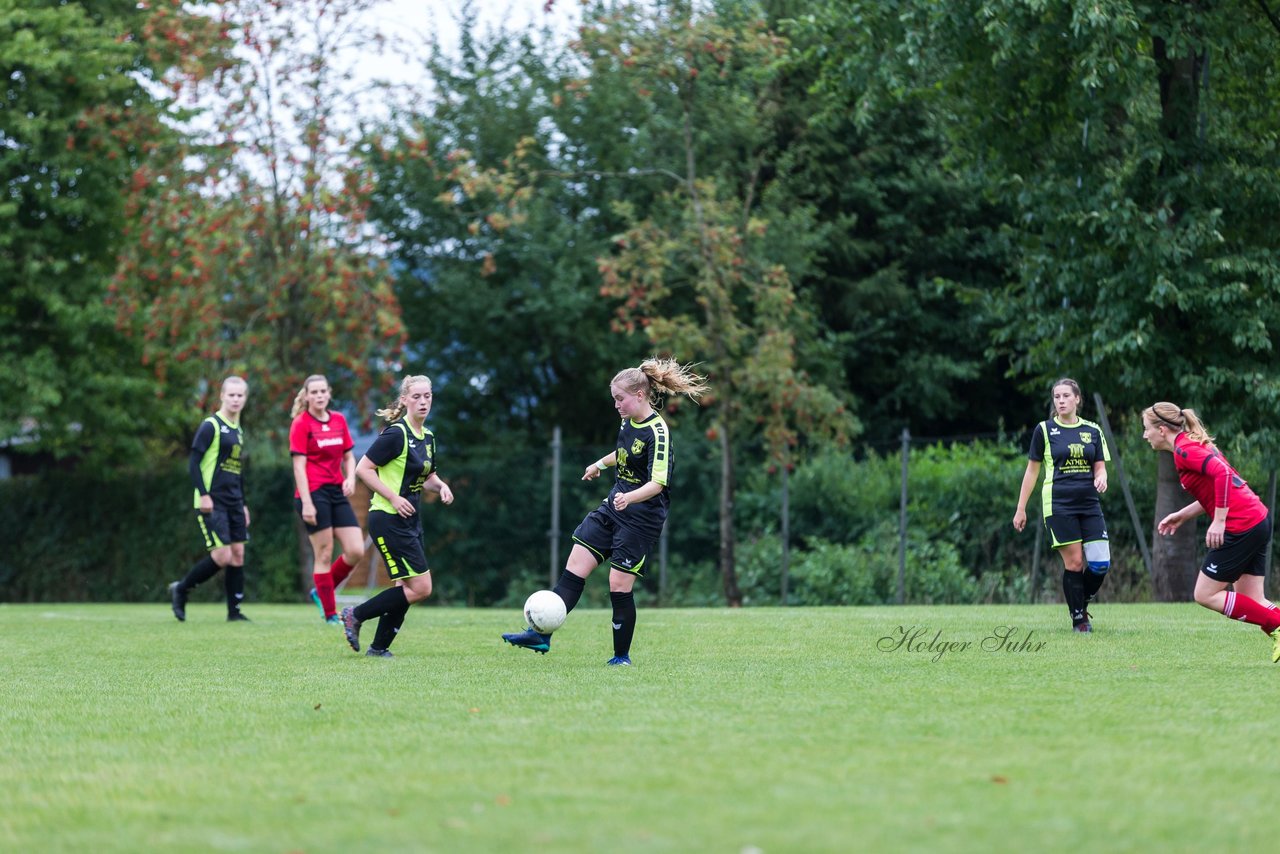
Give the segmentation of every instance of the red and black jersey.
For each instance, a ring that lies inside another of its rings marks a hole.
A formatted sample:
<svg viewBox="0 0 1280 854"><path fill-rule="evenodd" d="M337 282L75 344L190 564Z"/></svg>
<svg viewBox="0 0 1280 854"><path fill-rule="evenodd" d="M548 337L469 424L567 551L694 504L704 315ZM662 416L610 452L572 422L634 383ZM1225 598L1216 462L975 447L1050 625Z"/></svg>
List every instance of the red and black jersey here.
<svg viewBox="0 0 1280 854"><path fill-rule="evenodd" d="M1216 508L1227 507L1226 532L1241 533L1254 527L1268 516L1267 508L1239 474L1234 470L1217 449L1192 440L1182 431L1175 436L1173 456L1182 487L1195 498L1210 517L1215 515Z"/></svg>
<svg viewBox="0 0 1280 854"><path fill-rule="evenodd" d="M291 456L306 456L306 473L309 490L314 491L325 485L341 485L344 479L341 464L345 454L354 444L344 416L340 412L328 411L328 420L320 421L309 410L305 410L294 419L290 429L289 442ZM295 498L299 496L295 487Z"/></svg>

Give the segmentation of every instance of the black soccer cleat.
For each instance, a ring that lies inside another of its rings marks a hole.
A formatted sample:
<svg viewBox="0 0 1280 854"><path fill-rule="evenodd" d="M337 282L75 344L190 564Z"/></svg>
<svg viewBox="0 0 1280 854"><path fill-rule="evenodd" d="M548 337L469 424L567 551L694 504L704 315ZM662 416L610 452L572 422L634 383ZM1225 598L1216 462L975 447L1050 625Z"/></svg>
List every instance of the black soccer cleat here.
<svg viewBox="0 0 1280 854"><path fill-rule="evenodd" d="M250 622L250 619L238 610L227 613L227 622Z"/></svg>
<svg viewBox="0 0 1280 854"><path fill-rule="evenodd" d="M345 636L348 643L354 651L360 652L359 635L362 621L356 619L354 615L354 611L353 607L345 607L340 614L342 622Z"/></svg>
<svg viewBox="0 0 1280 854"><path fill-rule="evenodd" d="M185 607L187 603L187 592L180 588L180 581L174 581L167 586L171 596L171 605L174 615L178 621L185 622Z"/></svg>
<svg viewBox="0 0 1280 854"><path fill-rule="evenodd" d="M365 654L370 657L390 658L394 658L393 654L387 649L379 649L374 647L370 647Z"/></svg>

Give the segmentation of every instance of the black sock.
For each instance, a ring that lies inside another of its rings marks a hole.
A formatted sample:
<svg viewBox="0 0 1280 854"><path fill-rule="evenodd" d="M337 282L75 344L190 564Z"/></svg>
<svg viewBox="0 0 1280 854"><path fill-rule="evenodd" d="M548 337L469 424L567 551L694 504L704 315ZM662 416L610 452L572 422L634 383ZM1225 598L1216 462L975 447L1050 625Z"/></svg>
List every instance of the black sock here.
<svg viewBox="0 0 1280 854"><path fill-rule="evenodd" d="M407 610L409 603L402 587L396 586L381 592L353 609L353 614L357 620L363 622L402 609Z"/></svg>
<svg viewBox="0 0 1280 854"><path fill-rule="evenodd" d="M401 608L389 611L381 616L371 647L375 649L386 650L393 642L404 621L410 605L406 600Z"/></svg>
<svg viewBox="0 0 1280 854"><path fill-rule="evenodd" d="M1073 572L1064 570L1063 577L1063 589L1067 605L1070 611L1073 625L1085 622L1085 587L1081 572Z"/></svg>
<svg viewBox="0 0 1280 854"><path fill-rule="evenodd" d="M1105 580L1106 572L1100 573L1087 569L1082 573L1083 577L1084 590L1087 600L1091 600L1097 593Z"/></svg>
<svg viewBox="0 0 1280 854"><path fill-rule="evenodd" d="M557 581L553 591L565 601L566 613L571 612L578 602L585 587L585 580L565 569Z"/></svg>
<svg viewBox="0 0 1280 854"><path fill-rule="evenodd" d="M180 581L178 586L180 590L187 591L212 578L220 568L213 560L211 556L207 555L196 563Z"/></svg>
<svg viewBox="0 0 1280 854"><path fill-rule="evenodd" d="M244 598L244 565L229 565L224 568L224 584L226 595L228 614L235 614L239 612L240 606Z"/></svg>
<svg viewBox="0 0 1280 854"><path fill-rule="evenodd" d="M611 592L610 596L613 607L613 616L612 620L614 651L615 656L628 656L636 624L636 610L633 593L629 592Z"/></svg>

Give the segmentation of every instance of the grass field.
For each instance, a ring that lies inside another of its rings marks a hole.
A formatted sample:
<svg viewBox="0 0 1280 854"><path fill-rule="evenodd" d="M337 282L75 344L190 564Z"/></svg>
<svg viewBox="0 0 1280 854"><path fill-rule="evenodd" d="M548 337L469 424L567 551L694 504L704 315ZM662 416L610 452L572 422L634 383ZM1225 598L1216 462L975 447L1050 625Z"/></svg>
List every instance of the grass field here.
<svg viewBox="0 0 1280 854"><path fill-rule="evenodd" d="M251 624L226 624L219 606L192 604L185 625L159 605L0 605L5 686L0 849L11 851L441 851L623 852L1010 851L1186 851L1262 849L1276 838L1270 814L1280 673L1260 632L1189 605L1099 605L1092 637L1067 632L1062 606L641 611L631 669L603 667L612 650L607 611L575 611L545 658L500 644L498 633L518 627L518 614L502 611L414 608L388 662L353 654L311 606L250 606ZM1001 625L1018 629L999 651L981 646Z"/></svg>

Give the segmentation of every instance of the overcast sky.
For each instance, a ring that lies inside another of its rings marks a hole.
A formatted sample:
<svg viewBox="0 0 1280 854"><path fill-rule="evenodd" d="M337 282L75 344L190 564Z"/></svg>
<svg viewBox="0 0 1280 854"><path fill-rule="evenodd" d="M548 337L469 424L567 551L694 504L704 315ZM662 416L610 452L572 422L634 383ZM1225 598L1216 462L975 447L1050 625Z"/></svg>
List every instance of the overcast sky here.
<svg viewBox="0 0 1280 854"><path fill-rule="evenodd" d="M373 22L387 36L396 36L411 43L417 43L434 34L446 48L455 47L458 37L456 18L464 0L384 0L381 6L372 12ZM483 26L496 27L504 24L511 29L522 29L530 23L549 24L567 34L571 32L579 19L579 0L556 0L550 13L543 11L547 0L472 0ZM412 78L421 72L421 68L390 58L375 60L370 58L368 70L371 76L402 82L415 82Z"/></svg>

